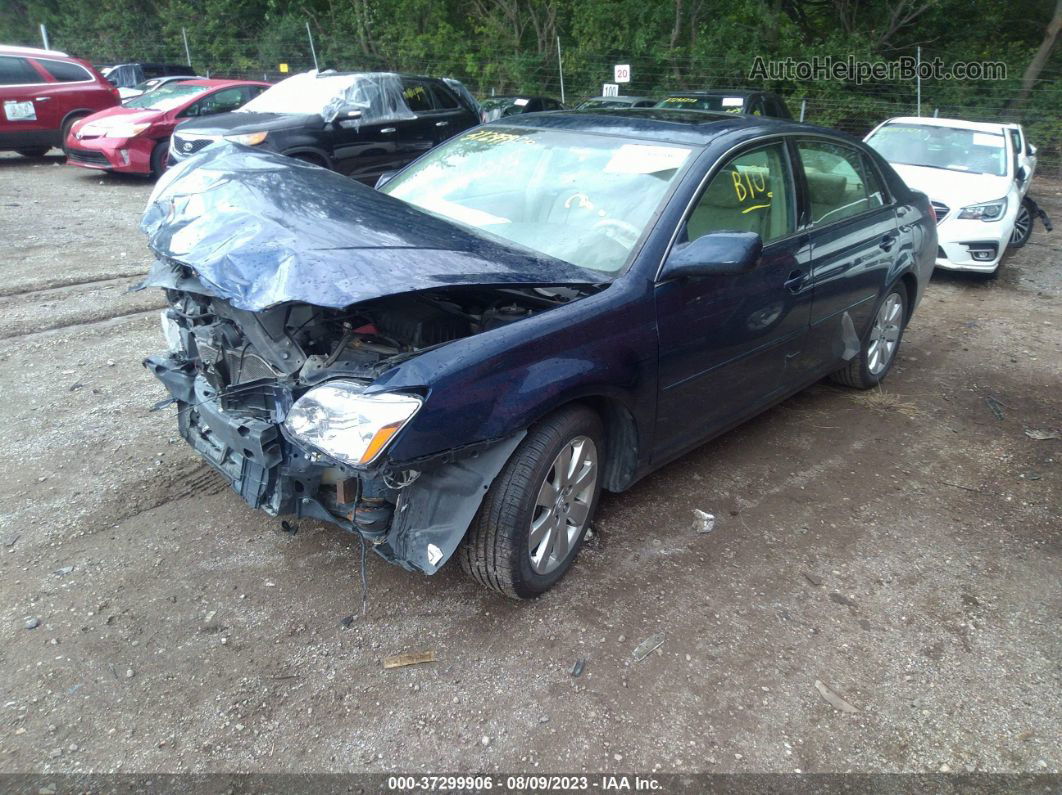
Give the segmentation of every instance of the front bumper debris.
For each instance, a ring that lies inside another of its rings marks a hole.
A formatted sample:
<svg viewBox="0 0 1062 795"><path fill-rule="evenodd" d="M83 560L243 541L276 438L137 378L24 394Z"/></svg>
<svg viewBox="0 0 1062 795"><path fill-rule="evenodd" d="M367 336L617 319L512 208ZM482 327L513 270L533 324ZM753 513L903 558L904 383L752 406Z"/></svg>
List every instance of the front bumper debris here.
<svg viewBox="0 0 1062 795"><path fill-rule="evenodd" d="M174 355L149 356L143 363L166 387L177 406L179 433L250 506L274 516L289 515L326 521L363 536L383 558L409 569L432 575L449 559L465 534L489 486L524 436L524 432L411 462L397 463L386 460L368 469L357 469L300 446L285 435L281 424L292 401L291 394L279 382L263 382L246 391L248 403L256 406L242 411L238 401L226 401L191 364ZM268 419L263 416L262 406L271 406Z"/></svg>

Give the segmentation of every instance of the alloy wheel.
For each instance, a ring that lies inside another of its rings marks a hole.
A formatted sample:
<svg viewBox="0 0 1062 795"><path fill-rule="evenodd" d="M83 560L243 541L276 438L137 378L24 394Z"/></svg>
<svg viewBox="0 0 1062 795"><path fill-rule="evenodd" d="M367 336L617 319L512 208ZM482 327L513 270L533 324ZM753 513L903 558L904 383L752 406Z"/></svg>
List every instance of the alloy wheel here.
<svg viewBox="0 0 1062 795"><path fill-rule="evenodd" d="M897 293L890 293L879 309L868 341L867 356L867 368L872 375L877 376L886 369L891 361L897 347L902 327L903 302Z"/></svg>
<svg viewBox="0 0 1062 795"><path fill-rule="evenodd" d="M599 467L597 446L589 436L577 436L566 443L553 461L540 487L534 508L530 527L529 552L531 567L537 574L549 574L558 568L566 559L585 528L594 496Z"/></svg>
<svg viewBox="0 0 1062 795"><path fill-rule="evenodd" d="M1032 222L1031 214L1027 205L1023 202L1019 210L1011 236L1010 243L1021 243L1028 237Z"/></svg>

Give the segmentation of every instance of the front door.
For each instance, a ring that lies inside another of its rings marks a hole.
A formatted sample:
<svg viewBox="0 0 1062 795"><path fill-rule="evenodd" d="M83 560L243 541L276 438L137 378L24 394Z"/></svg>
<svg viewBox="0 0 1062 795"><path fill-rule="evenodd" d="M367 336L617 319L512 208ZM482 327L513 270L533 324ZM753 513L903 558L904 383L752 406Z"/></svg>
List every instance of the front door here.
<svg viewBox="0 0 1062 795"><path fill-rule="evenodd" d="M656 300L659 341L659 394L654 459L668 459L755 412L789 387L788 362L799 354L808 326L811 294L805 283L809 273L810 251L806 237L797 230L796 191L786 144L778 142L744 151L722 167L696 201L678 237L676 246L718 230L758 232L764 244L761 260L753 270L744 274L668 280L656 286Z"/></svg>

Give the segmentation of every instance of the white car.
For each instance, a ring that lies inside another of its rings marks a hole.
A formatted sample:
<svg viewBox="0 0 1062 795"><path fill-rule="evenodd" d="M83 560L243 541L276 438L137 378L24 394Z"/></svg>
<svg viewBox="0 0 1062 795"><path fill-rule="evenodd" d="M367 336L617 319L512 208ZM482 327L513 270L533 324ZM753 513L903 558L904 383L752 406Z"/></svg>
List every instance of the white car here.
<svg viewBox="0 0 1062 795"><path fill-rule="evenodd" d="M1019 125L975 122L942 118L900 117L884 121L863 139L885 158L910 187L929 195L937 218L939 247L935 266L947 269L977 272L992 276L997 275L1000 261L1006 249L1022 247L1029 238L1037 208L1026 196L1035 166L1035 149L1028 144ZM1016 149L1015 134L1020 142L1020 152Z"/></svg>

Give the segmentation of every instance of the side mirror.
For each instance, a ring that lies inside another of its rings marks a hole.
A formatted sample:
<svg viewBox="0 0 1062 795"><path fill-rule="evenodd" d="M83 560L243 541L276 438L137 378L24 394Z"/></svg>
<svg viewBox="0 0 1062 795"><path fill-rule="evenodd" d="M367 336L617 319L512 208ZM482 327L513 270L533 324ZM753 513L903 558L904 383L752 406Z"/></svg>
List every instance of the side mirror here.
<svg viewBox="0 0 1062 795"><path fill-rule="evenodd" d="M1030 143L1027 143L1026 148L1026 154L1029 156L1035 156L1037 151L1036 147Z"/></svg>
<svg viewBox="0 0 1062 795"><path fill-rule="evenodd" d="M397 169L380 174L374 186L374 189L378 190L393 178L398 173Z"/></svg>
<svg viewBox="0 0 1062 795"><path fill-rule="evenodd" d="M341 105L335 111L334 115L329 114L330 117L326 117L325 121L331 123L336 123L343 127L345 122L352 122L357 123L361 118L363 114L363 109L353 105Z"/></svg>
<svg viewBox="0 0 1062 795"><path fill-rule="evenodd" d="M717 232L700 237L678 249L673 249L664 266L662 274L663 279L717 275L734 275L751 271L758 263L762 250L762 239L758 234L749 232Z"/></svg>

